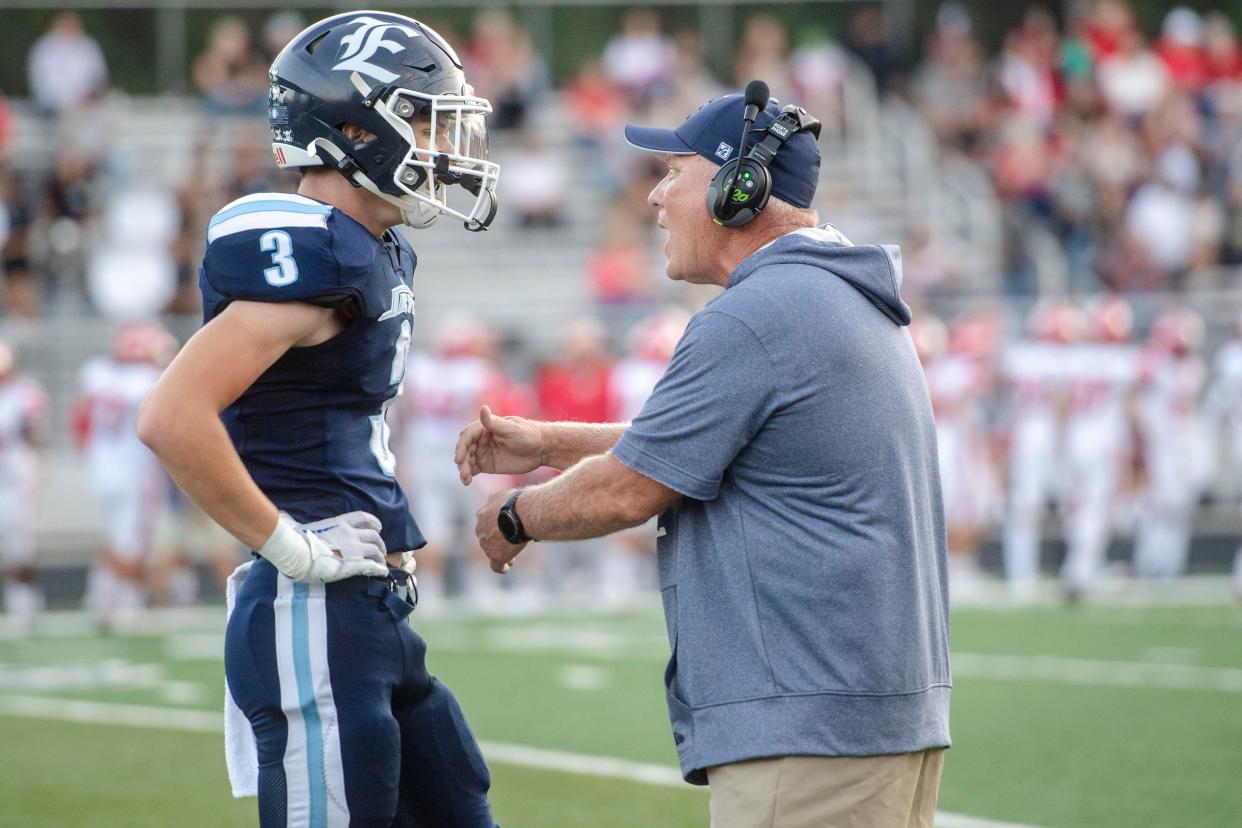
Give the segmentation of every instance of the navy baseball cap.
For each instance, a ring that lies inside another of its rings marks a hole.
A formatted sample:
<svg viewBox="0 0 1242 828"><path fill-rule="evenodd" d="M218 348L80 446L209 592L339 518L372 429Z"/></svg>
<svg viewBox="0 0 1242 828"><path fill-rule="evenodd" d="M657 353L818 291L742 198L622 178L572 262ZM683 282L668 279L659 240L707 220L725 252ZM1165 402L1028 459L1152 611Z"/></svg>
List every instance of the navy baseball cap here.
<svg viewBox="0 0 1242 828"><path fill-rule="evenodd" d="M708 101L674 130L645 126L627 125L623 131L627 142L640 149L671 154L699 154L720 166L736 157L743 124L744 96L739 93L724 96ZM772 175L774 196L800 208L810 208L818 184L821 156L814 134L801 130L788 140L778 151L769 169ZM747 151L766 137L766 130L780 114L783 106L773 98L758 116L747 139Z"/></svg>

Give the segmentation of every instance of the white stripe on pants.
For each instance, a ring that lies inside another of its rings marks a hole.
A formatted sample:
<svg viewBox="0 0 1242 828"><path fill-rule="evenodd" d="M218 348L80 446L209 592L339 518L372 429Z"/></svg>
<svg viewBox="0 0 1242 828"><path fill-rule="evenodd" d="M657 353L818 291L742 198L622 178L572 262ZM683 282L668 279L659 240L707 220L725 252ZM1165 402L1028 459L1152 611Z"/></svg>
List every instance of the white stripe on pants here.
<svg viewBox="0 0 1242 828"><path fill-rule="evenodd" d="M281 705L289 726L284 761L287 802L287 828L347 828L349 822L335 702L333 698L327 654L327 632L324 585L298 583L277 575L277 596L273 604Z"/></svg>

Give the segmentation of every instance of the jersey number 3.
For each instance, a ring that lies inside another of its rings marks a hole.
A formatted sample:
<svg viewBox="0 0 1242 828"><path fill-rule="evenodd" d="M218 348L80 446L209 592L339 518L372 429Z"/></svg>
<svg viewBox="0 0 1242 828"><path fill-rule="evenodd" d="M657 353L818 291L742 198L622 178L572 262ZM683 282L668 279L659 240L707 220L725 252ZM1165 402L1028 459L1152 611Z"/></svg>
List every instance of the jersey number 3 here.
<svg viewBox="0 0 1242 828"><path fill-rule="evenodd" d="M266 268L263 272L266 281L273 286L280 287L290 285L298 280L298 270L296 262L292 257L292 242L289 233L283 230L271 230L264 233L260 238L260 247L263 252L272 252L273 267Z"/></svg>

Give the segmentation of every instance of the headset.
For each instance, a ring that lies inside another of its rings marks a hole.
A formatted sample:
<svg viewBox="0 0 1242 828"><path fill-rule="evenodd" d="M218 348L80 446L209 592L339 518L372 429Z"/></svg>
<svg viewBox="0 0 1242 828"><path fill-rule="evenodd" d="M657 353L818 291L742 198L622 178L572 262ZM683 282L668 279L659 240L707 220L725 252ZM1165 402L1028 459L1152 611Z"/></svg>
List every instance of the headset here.
<svg viewBox="0 0 1242 828"><path fill-rule="evenodd" d="M765 139L746 153L747 138L759 111L765 109L770 99L768 85L761 80L752 80L745 89L744 123L737 158L724 164L718 171L708 187L706 199L707 210L714 222L725 227L739 227L753 220L766 206L772 191L772 179L769 167L779 150L789 138L801 131L808 131L818 140L822 124L799 106L787 105L768 128Z"/></svg>

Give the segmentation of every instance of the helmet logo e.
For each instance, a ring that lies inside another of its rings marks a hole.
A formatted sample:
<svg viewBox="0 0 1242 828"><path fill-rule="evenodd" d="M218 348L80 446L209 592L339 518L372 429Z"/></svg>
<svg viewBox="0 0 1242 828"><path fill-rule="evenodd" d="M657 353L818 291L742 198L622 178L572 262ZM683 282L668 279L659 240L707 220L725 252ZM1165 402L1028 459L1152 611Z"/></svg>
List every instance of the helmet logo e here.
<svg viewBox="0 0 1242 828"><path fill-rule="evenodd" d="M389 30L397 30L412 38L422 36L416 29L401 24L378 20L372 17L362 16L350 22L358 25L358 29L341 40L344 49L334 70L353 71L372 77L382 83L390 83L398 79L398 75L367 61L381 48L395 54L401 52L405 47L396 41L383 39Z"/></svg>

